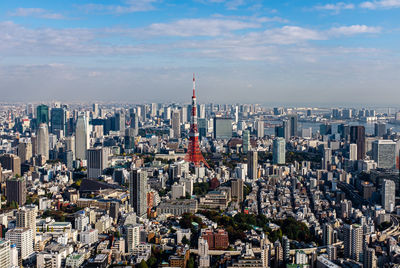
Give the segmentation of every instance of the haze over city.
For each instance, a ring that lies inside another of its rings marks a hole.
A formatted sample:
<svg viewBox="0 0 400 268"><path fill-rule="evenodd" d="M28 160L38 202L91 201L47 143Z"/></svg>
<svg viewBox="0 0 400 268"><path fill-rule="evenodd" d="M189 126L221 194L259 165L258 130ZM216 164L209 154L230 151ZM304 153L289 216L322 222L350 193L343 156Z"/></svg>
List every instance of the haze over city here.
<svg viewBox="0 0 400 268"><path fill-rule="evenodd" d="M226 0L165 1L149 0L121 1L74 1L1 1L0 6L0 89L4 101L37 101L50 100L79 101L83 100L145 102L185 101L186 95L191 86L189 77L196 71L201 102L245 103L286 104L345 105L359 104L388 106L396 104L394 100L400 98L399 83L399 17L400 0L359 1L288 1Z"/></svg>

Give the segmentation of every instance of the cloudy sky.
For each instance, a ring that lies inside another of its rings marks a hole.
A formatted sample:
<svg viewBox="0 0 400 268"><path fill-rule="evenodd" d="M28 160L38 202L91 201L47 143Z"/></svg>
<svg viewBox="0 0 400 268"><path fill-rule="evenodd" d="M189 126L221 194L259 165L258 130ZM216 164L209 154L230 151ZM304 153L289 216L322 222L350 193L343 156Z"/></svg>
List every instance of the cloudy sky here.
<svg viewBox="0 0 400 268"><path fill-rule="evenodd" d="M345 1L207 0L178 1L158 0L138 0L106 1L97 0L39 1L0 1L0 91L3 101L41 101L45 100L76 101L172 102L190 102L192 72L196 72L199 102L283 104L347 105L356 104L386 106L397 105L400 97L400 0Z"/></svg>

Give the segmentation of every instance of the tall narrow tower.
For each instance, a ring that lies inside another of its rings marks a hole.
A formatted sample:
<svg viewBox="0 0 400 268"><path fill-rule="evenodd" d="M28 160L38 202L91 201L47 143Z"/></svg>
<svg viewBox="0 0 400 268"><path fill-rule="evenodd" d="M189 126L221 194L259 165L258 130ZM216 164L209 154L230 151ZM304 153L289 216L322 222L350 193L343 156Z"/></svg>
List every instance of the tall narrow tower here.
<svg viewBox="0 0 400 268"><path fill-rule="evenodd" d="M185 158L186 161L191 162L196 166L200 166L201 161L206 167L210 168L208 164L205 160L201 152L199 142L199 136L197 122L197 103L195 93L195 77L193 73L193 92L192 101L191 122L191 126L189 136L189 142L187 154Z"/></svg>

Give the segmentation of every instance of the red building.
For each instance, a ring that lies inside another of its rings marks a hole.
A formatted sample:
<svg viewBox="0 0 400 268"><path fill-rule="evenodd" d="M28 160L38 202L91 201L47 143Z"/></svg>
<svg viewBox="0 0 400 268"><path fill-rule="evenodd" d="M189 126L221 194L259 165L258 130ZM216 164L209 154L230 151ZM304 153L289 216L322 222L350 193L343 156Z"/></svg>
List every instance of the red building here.
<svg viewBox="0 0 400 268"><path fill-rule="evenodd" d="M209 249L213 250L214 249L227 249L229 246L229 238L228 234L225 230L221 229L218 229L215 231L208 229L204 230L202 230L201 237L206 240L207 240L209 247Z"/></svg>

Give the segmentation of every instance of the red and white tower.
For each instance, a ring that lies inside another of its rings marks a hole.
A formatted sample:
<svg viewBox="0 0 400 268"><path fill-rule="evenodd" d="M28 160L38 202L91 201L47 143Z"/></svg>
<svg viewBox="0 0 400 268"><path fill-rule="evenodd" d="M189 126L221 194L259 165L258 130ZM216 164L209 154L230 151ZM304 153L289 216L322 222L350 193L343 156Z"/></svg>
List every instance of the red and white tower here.
<svg viewBox="0 0 400 268"><path fill-rule="evenodd" d="M191 162L197 167L202 163L209 168L210 168L208 164L205 160L201 152L199 142L199 138L197 122L197 103L195 93L195 77L193 73L193 90L192 103L191 122L191 126L189 136L189 141L188 150L185 159L186 161Z"/></svg>

